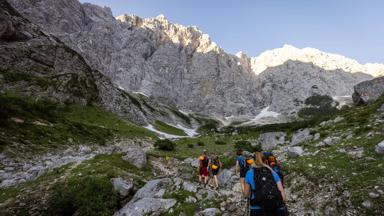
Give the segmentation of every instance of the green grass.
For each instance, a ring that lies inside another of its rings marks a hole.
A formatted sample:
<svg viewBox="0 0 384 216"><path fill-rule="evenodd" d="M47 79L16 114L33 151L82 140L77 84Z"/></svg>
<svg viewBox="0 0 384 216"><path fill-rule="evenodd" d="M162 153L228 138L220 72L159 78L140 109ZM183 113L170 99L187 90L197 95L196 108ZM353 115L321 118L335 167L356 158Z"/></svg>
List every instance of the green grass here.
<svg viewBox="0 0 384 216"><path fill-rule="evenodd" d="M122 154L112 154L110 155L99 155L74 167L70 164L57 168L35 180L31 181L12 187L0 189L0 203L4 203L0 212L1 215L20 215L23 211L28 211L37 206L40 215L72 215L75 210L78 215L112 215L114 211L121 207L120 204L121 200L112 189L111 178L120 177L128 179L133 179L135 187L142 187L145 183L145 181L153 178L150 165L142 169L140 169L122 159ZM25 204L23 206L18 203L21 201ZM46 199L46 204L42 201Z"/></svg>
<svg viewBox="0 0 384 216"><path fill-rule="evenodd" d="M361 215L377 215L382 213L384 209L383 203L384 201L384 196L374 199L369 198L368 193L375 192L374 186L379 186L382 191L384 188L384 157L375 152L375 147L380 141L384 140L384 129L381 124L374 123L374 120L378 118L384 119L384 114L376 111L384 101L384 96L376 102L370 105L345 109L342 115L345 120L336 124L332 124L322 127L319 126L315 127L316 132L324 133L323 138L327 136L339 136L349 130L354 132L353 138L348 140L341 139L341 142L328 147L318 148L314 146L317 142L311 142L303 143L306 152L316 153L318 154L305 156L287 161L287 170L289 179L293 180L298 174L306 177L306 179L315 185L321 184L326 185L335 185L335 193L338 197L345 191L349 191L351 195L349 199L353 208L358 210ZM364 152L362 158L356 158L340 150L351 151L357 148L362 148ZM373 207L369 209L363 208L361 205L364 200L369 200L373 203ZM373 137L367 137L368 132L374 132ZM298 198L308 198L308 194L303 196ZM341 205L339 210L346 208ZM295 188L299 193L301 188ZM289 186L290 181L286 182Z"/></svg>
<svg viewBox="0 0 384 216"><path fill-rule="evenodd" d="M159 130L159 131L174 135L181 136L187 136L187 135L184 131L180 129L167 124L161 121L156 120L154 125L155 129Z"/></svg>
<svg viewBox="0 0 384 216"><path fill-rule="evenodd" d="M22 96L11 93L2 93L0 97L0 150L2 151L7 148L11 152L22 151L27 154L31 153L36 154L53 149L68 148L68 145L85 144L93 144L104 145L115 138L156 138L154 134L146 129L135 125L122 119L115 115L95 106L66 105L57 103L47 99L40 99ZM23 123L17 123L11 119L16 118L23 120ZM45 124L40 125L36 122Z"/></svg>

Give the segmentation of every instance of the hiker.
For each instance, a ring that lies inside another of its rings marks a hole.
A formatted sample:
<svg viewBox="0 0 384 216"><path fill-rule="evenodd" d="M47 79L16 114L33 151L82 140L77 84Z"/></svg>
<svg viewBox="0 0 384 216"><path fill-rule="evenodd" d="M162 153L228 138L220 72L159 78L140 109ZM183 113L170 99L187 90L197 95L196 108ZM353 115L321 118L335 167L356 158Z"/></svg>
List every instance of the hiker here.
<svg viewBox="0 0 384 216"><path fill-rule="evenodd" d="M250 216L283 216L287 215L286 209L284 204L286 201L286 195L279 176L267 165L264 162L263 154L260 152L255 152L254 163L251 169L246 173L245 182L245 190L244 195L250 198Z"/></svg>
<svg viewBox="0 0 384 216"><path fill-rule="evenodd" d="M245 180L244 180L247 170L246 162L245 161L245 157L243 155L243 151L242 149L238 149L237 151L236 164L236 175L239 175L240 173L240 182L242 189L243 194L244 192L245 184Z"/></svg>
<svg viewBox="0 0 384 216"><path fill-rule="evenodd" d="M216 155L214 155L211 160L210 163L210 167L212 172L213 180L213 185L214 189L217 189L219 187L219 183L218 178L217 176L219 172L221 167L222 167L222 163L220 161L218 156Z"/></svg>
<svg viewBox="0 0 384 216"><path fill-rule="evenodd" d="M206 185L208 181L208 172L209 158L208 158L206 150L204 150L202 154L199 158L199 183L204 183L202 184Z"/></svg>
<svg viewBox="0 0 384 216"><path fill-rule="evenodd" d="M275 171L278 174L281 180L283 186L284 188L284 178L281 165L282 164L278 163L277 159L273 154L272 152L265 152L263 153L265 162L264 163L270 166L274 172Z"/></svg>

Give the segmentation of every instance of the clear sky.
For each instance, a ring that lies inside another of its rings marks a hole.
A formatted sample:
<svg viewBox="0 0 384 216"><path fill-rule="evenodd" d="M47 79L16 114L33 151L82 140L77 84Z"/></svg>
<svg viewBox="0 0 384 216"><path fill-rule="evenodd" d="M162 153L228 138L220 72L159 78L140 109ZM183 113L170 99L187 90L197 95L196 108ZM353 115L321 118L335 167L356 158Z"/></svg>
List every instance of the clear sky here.
<svg viewBox="0 0 384 216"><path fill-rule="evenodd" d="M209 34L214 42L232 54L242 50L250 56L256 56L265 50L277 48L286 44L290 44L300 48L307 47L313 47L328 52L340 54L357 60L361 63L372 62L384 63L384 0L187 0L81 0L81 2L89 2L103 6L107 6L111 8L115 16L126 13L138 15L142 17L153 17L163 13L171 22L182 24L198 26L203 32Z"/></svg>

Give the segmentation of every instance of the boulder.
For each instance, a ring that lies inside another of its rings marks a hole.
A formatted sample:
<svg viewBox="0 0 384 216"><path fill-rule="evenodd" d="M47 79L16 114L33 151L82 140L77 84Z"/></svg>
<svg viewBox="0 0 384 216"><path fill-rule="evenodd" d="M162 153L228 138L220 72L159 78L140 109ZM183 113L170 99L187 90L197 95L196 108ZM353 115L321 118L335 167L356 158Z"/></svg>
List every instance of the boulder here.
<svg viewBox="0 0 384 216"><path fill-rule="evenodd" d="M132 164L138 168L142 168L147 164L147 160L145 152L140 148L138 147L131 147L127 149L126 148L126 152L125 156L121 157L124 158L122 159Z"/></svg>
<svg viewBox="0 0 384 216"><path fill-rule="evenodd" d="M384 112L384 102L378 110L380 112Z"/></svg>
<svg viewBox="0 0 384 216"><path fill-rule="evenodd" d="M114 214L114 216L141 216L148 215L152 213L156 213L157 214L161 213L165 213L176 204L176 200L172 199L150 198L144 198L134 202L130 202L124 206L124 207Z"/></svg>
<svg viewBox="0 0 384 216"><path fill-rule="evenodd" d="M227 169L223 169L218 176L219 184L222 185L227 185L230 181L231 177L234 175L233 171Z"/></svg>
<svg viewBox="0 0 384 216"><path fill-rule="evenodd" d="M376 146L375 151L380 154L384 154L384 140L382 141L378 144Z"/></svg>
<svg viewBox="0 0 384 216"><path fill-rule="evenodd" d="M310 134L310 131L307 127L306 129L302 129L298 131L295 134L294 133L292 137L291 144L289 144L293 146L299 144L305 141L311 140L313 139L313 135Z"/></svg>
<svg viewBox="0 0 384 216"><path fill-rule="evenodd" d="M358 84L354 86L354 92L352 96L353 100L355 104L363 104L372 102L376 100L382 95L384 94L384 77L379 77L372 80L365 81Z"/></svg>
<svg viewBox="0 0 384 216"><path fill-rule="evenodd" d="M148 181L143 187L138 190L132 200L136 200L144 198L149 198L147 197L154 198L161 198L163 195L165 191L164 188L165 188L170 184L171 180L167 178L163 178L165 179L159 179Z"/></svg>
<svg viewBox="0 0 384 216"><path fill-rule="evenodd" d="M316 141L316 140L320 139L320 135L321 137L320 133L317 133L315 134L313 139Z"/></svg>
<svg viewBox="0 0 384 216"><path fill-rule="evenodd" d="M187 203L196 203L197 201L197 199L196 198L192 196L188 196L185 201Z"/></svg>
<svg viewBox="0 0 384 216"><path fill-rule="evenodd" d="M193 193L197 192L197 186L193 183L186 181L184 181L183 185L183 189L190 192L195 192Z"/></svg>
<svg viewBox="0 0 384 216"><path fill-rule="evenodd" d="M125 197L131 192L133 188L133 184L132 180L127 181L123 179L120 177L116 178L113 178L112 181L114 189L115 190L119 192L120 196Z"/></svg>
<svg viewBox="0 0 384 216"><path fill-rule="evenodd" d="M220 210L216 208L209 208L207 209L206 209L202 211L201 211L196 215L201 216L213 216L218 215L220 214Z"/></svg>
<svg viewBox="0 0 384 216"><path fill-rule="evenodd" d="M291 157L297 157L303 155L304 151L303 151L302 147L296 146L292 147L288 147L287 152L288 156Z"/></svg>
<svg viewBox="0 0 384 216"><path fill-rule="evenodd" d="M267 132L269 133L265 133L261 134L258 140L259 143L261 143L263 150L269 150L274 148L278 145L284 144L285 142L286 133L282 132Z"/></svg>

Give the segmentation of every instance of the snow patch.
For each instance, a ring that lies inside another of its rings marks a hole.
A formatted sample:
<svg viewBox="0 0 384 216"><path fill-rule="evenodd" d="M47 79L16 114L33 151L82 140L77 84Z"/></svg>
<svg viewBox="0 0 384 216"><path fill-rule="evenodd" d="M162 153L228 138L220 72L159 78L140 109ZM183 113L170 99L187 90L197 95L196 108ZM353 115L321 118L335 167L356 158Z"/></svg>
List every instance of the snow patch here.
<svg viewBox="0 0 384 216"><path fill-rule="evenodd" d="M149 98L149 96L143 92L138 91L134 91L133 93L138 94L140 94L144 96Z"/></svg>
<svg viewBox="0 0 384 216"><path fill-rule="evenodd" d="M263 121L261 120L268 118L278 118L280 115L281 114L273 111L269 111L268 112L269 106L261 110L261 112L251 120L248 121L241 124L241 126L252 125L263 123Z"/></svg>
<svg viewBox="0 0 384 216"><path fill-rule="evenodd" d="M169 124L169 125L182 130L188 135L186 136L182 136L174 135L163 132L156 129L153 125L150 124L144 127L145 128L158 134L161 138L170 139L176 139L189 137L193 137L197 135L198 135L197 131L197 127L196 129L190 129L178 124L177 126Z"/></svg>

